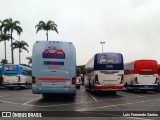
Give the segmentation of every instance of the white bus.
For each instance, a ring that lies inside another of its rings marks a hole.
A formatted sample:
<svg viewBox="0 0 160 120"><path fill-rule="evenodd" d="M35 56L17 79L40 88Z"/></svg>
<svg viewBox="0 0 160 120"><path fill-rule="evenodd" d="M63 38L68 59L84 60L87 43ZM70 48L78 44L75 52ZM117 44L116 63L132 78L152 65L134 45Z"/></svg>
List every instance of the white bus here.
<svg viewBox="0 0 160 120"><path fill-rule="evenodd" d="M10 89L14 89L16 87L26 88L27 87L31 87L32 81L31 73L32 69L28 67L20 65L12 64L6 64L2 66L2 70L3 82L3 86Z"/></svg>
<svg viewBox="0 0 160 120"><path fill-rule="evenodd" d="M69 94L74 96L76 93L76 54L75 47L71 42L53 41L36 41L33 47L32 57L33 55L32 62L32 92L35 94L42 94L42 95L44 98L53 93L58 94Z"/></svg>
<svg viewBox="0 0 160 120"><path fill-rule="evenodd" d="M124 79L124 85L126 88L126 89L130 90L134 90L138 89L143 91L150 90L154 90L152 89L157 90L158 88L159 81L158 78L158 66L157 61L153 60L149 60L145 59L147 60L136 60L125 64L124 67L125 72Z"/></svg>
<svg viewBox="0 0 160 120"><path fill-rule="evenodd" d="M115 93L116 93L117 90L121 90L124 88L123 85L123 79L124 71L123 58L122 54L118 53L112 53L106 52L108 53L99 53L94 55L88 62L85 67L86 71L85 82L85 86L86 90L93 91L111 91Z"/></svg>

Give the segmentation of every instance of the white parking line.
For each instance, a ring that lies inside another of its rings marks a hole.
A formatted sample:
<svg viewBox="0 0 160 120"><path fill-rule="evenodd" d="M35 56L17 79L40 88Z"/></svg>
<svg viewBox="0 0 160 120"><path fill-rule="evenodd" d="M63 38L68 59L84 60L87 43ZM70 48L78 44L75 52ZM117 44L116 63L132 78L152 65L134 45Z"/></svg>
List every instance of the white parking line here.
<svg viewBox="0 0 160 120"><path fill-rule="evenodd" d="M87 103L94 103L94 102L104 102L104 101L108 101L108 100L117 100L117 99L107 99L107 100L105 99L105 100L99 100L99 101L98 100L94 100L94 101L88 101L88 102L79 102L79 103L68 103L68 104L48 105L48 106L33 105L33 104L28 104L29 102L36 100L36 99L31 100L25 103L22 104L27 106L44 107L44 108L47 108L47 107L58 107L58 106L66 106L66 105L78 105L78 104L87 104ZM126 99L126 98L118 98L118 99ZM138 96L138 97L145 97L145 96ZM135 97L129 97L129 98L135 98ZM38 98L37 98L38 99Z"/></svg>
<svg viewBox="0 0 160 120"><path fill-rule="evenodd" d="M6 101L0 100L0 102L12 104L22 104L20 103L10 102Z"/></svg>
<svg viewBox="0 0 160 120"><path fill-rule="evenodd" d="M96 102L98 102L98 100L89 93L86 93Z"/></svg>
<svg viewBox="0 0 160 120"><path fill-rule="evenodd" d="M37 98L35 98L33 99L22 104L22 105L26 105L27 104L40 98L41 98L41 96Z"/></svg>
<svg viewBox="0 0 160 120"><path fill-rule="evenodd" d="M160 99L151 99L149 100L141 101L128 103L122 104L111 105L98 107L86 109L75 110L78 111L88 111L93 110L106 108L113 107L122 106L126 105L137 104L151 101L159 101Z"/></svg>
<svg viewBox="0 0 160 120"><path fill-rule="evenodd" d="M5 96L0 96L1 97L7 97L11 95L3 95Z"/></svg>

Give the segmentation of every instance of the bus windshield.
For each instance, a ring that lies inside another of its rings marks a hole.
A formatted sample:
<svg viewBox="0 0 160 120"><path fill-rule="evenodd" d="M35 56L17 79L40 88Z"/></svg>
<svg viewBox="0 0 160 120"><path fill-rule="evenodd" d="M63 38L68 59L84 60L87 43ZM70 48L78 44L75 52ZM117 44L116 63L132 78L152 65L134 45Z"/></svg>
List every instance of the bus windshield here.
<svg viewBox="0 0 160 120"><path fill-rule="evenodd" d="M18 66L16 65L4 65L4 70L7 71L17 71L18 70Z"/></svg>
<svg viewBox="0 0 160 120"><path fill-rule="evenodd" d="M97 59L98 64L118 64L122 63L122 59L120 54L112 53L106 54L108 53L103 53L105 54L98 54Z"/></svg>

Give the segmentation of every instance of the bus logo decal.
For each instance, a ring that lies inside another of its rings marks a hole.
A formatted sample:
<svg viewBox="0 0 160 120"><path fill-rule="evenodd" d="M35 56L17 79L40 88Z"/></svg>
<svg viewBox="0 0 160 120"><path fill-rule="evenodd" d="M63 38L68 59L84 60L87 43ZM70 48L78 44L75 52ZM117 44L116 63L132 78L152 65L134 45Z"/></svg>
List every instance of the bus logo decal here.
<svg viewBox="0 0 160 120"><path fill-rule="evenodd" d="M59 49L53 46L49 46L48 48L43 51L42 58L54 58L61 59L65 59L65 54L63 50L61 49Z"/></svg>

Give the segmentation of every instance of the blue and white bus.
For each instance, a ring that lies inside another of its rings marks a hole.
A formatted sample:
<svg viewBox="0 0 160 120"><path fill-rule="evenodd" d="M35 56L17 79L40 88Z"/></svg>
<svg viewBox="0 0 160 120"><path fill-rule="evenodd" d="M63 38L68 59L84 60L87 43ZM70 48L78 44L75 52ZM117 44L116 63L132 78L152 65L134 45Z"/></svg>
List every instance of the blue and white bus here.
<svg viewBox="0 0 160 120"><path fill-rule="evenodd" d="M14 64L6 64L2 66L2 70L3 82L3 86L7 87L5 88L14 89L16 87L26 88L27 87L31 86L32 82L31 71L33 70L30 68L25 66Z"/></svg>
<svg viewBox="0 0 160 120"><path fill-rule="evenodd" d="M71 42L53 41L36 41L33 47L32 56L33 56L32 61L32 92L35 94L42 94L42 95L44 98L52 94L69 94L74 96L76 93L76 54L75 47Z"/></svg>
<svg viewBox="0 0 160 120"><path fill-rule="evenodd" d="M88 62L85 67L86 71L85 82L85 86L86 90L93 91L111 91L115 93L116 93L117 90L121 90L125 87L123 85L124 67L123 62L123 58L122 54L118 53L113 53L107 52L105 53L99 53L94 55Z"/></svg>

